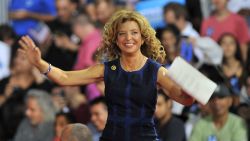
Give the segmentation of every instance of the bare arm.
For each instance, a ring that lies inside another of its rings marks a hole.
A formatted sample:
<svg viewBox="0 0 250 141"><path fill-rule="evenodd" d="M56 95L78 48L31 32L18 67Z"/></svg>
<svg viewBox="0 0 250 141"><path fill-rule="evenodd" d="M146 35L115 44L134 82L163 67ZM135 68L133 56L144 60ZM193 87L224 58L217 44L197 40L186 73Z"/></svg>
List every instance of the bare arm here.
<svg viewBox="0 0 250 141"><path fill-rule="evenodd" d="M49 79L59 84L60 85L82 85L98 81L98 80L102 80L104 75L104 65L102 64L98 64L87 69L76 71L64 71L58 68L52 66L51 70L48 74ZM41 53L38 47L36 47L34 43L28 36L23 36L19 42L22 48L21 52L25 53L31 63L35 66L43 73L47 71L49 67L49 64L45 61L41 59Z"/></svg>
<svg viewBox="0 0 250 141"><path fill-rule="evenodd" d="M168 74L168 70L166 68L162 67L161 67L158 72L157 82L162 88L168 92L169 93L165 93L174 100L186 106L187 106L191 105L194 101L194 99L181 89L181 87L176 84L173 80L169 78Z"/></svg>

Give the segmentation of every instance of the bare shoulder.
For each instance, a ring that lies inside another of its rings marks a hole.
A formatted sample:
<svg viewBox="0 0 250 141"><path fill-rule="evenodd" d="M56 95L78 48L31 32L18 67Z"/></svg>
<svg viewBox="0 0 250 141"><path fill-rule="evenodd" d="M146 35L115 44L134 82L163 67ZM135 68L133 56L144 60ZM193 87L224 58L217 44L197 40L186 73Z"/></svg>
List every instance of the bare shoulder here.
<svg viewBox="0 0 250 141"><path fill-rule="evenodd" d="M163 78L164 80L164 77L166 77L168 73L168 70L165 68L161 66L158 71L157 76L157 80L158 84Z"/></svg>

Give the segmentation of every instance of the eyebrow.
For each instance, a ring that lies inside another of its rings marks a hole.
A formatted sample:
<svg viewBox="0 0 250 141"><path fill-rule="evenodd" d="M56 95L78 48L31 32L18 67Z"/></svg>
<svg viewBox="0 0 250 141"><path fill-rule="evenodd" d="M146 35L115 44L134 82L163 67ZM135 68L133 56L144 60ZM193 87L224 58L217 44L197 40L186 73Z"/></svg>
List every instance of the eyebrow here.
<svg viewBox="0 0 250 141"><path fill-rule="evenodd" d="M141 31L138 29L130 29L132 30L128 30L131 31ZM123 30L119 30L121 31L117 31L120 32L127 32Z"/></svg>

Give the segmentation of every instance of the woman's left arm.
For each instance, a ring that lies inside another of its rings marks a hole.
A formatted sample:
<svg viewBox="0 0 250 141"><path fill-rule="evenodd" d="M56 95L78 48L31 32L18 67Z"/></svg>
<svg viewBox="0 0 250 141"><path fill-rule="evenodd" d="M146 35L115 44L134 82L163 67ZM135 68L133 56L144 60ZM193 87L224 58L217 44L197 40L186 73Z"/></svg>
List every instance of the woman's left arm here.
<svg viewBox="0 0 250 141"><path fill-rule="evenodd" d="M169 97L178 102L186 106L193 104L194 100L191 96L189 96L186 92L182 90L182 88L173 81L168 75L168 70L166 68L162 67L160 67L158 71L157 78L157 82L161 87L162 88L168 92L169 93L166 93Z"/></svg>

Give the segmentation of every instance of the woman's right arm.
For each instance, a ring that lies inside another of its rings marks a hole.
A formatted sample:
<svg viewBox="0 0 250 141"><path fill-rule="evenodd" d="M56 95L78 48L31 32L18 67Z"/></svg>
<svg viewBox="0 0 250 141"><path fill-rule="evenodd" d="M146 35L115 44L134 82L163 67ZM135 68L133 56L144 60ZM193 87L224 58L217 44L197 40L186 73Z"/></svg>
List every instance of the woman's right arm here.
<svg viewBox="0 0 250 141"><path fill-rule="evenodd" d="M50 70L47 74L48 78L57 83L60 85L82 85L98 81L98 80L102 80L104 76L104 65L102 64L98 64L83 70L75 71L64 71L56 67L52 66ZM48 63L42 59L41 58L41 53L38 47L36 47L34 43L28 36L25 36L20 39L19 43L22 47L21 52L25 53L31 63L38 68L40 72L44 73L48 71L49 67L49 63Z"/></svg>

